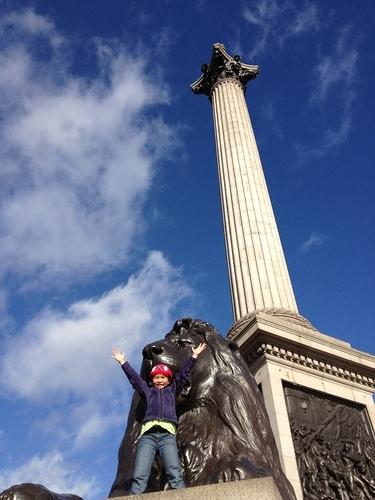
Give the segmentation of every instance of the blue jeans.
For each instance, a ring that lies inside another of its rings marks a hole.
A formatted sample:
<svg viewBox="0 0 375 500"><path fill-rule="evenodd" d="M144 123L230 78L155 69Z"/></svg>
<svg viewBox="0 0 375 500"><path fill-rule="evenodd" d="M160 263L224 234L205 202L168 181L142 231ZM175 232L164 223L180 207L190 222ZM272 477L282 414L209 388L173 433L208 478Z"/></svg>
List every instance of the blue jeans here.
<svg viewBox="0 0 375 500"><path fill-rule="evenodd" d="M159 452L163 467L167 476L169 484L173 490L185 487L177 448L175 436L164 430L153 430L151 427L151 430L142 435L138 442L133 475L133 480L130 493L135 495L143 493L147 486L148 481L152 464L156 453Z"/></svg>

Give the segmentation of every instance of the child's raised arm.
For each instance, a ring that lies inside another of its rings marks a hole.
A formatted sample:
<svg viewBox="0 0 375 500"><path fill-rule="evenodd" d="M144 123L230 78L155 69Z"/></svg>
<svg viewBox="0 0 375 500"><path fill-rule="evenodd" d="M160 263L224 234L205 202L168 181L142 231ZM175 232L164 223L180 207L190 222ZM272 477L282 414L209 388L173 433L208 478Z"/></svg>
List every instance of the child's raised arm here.
<svg viewBox="0 0 375 500"><path fill-rule="evenodd" d="M136 391L142 395L144 395L147 390L147 384L131 366L126 360L124 353L120 351L116 348L112 348L112 358L116 360L120 365L131 384Z"/></svg>
<svg viewBox="0 0 375 500"><path fill-rule="evenodd" d="M192 357L196 359L199 355L207 346L207 344L205 343L201 343L196 347L192 347Z"/></svg>
<svg viewBox="0 0 375 500"><path fill-rule="evenodd" d="M207 343L201 343L196 347L192 347L192 355L188 358L183 366L176 376L175 379L176 384L179 391L186 385L189 383L189 374L195 363L195 361L201 352L204 351L207 346Z"/></svg>
<svg viewBox="0 0 375 500"><path fill-rule="evenodd" d="M117 348L113 348L112 351L112 358L116 360L120 365L122 365L124 364L126 360L125 357L124 352L120 352Z"/></svg>

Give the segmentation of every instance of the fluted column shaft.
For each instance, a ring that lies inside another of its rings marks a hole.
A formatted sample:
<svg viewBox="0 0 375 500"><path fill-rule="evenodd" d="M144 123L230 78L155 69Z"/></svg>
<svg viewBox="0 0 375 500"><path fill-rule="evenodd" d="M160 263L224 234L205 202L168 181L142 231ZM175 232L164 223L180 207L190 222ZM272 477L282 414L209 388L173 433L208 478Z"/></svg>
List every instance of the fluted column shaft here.
<svg viewBox="0 0 375 500"><path fill-rule="evenodd" d="M256 311L271 308L278 308L298 312L266 183L246 103L242 84L234 78L226 78L218 81L213 87L211 93L219 177L226 246L234 317L236 321L246 315Z"/></svg>

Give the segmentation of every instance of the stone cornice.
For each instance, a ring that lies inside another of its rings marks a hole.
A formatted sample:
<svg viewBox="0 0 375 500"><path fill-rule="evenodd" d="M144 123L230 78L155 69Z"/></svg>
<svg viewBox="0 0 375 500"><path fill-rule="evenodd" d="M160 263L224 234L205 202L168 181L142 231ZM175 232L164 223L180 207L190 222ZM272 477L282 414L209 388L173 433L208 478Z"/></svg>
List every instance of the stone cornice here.
<svg viewBox="0 0 375 500"><path fill-rule="evenodd" d="M294 367L298 369L311 372L311 370L325 373L329 376L344 379L354 384L359 384L363 387L375 389L375 357L370 354L352 348L350 344L327 335L300 323L288 320L286 316L276 316L263 311L249 316L245 321L237 322L227 335L239 345L241 352L253 369L262 364L262 360L268 360Z"/></svg>
<svg viewBox="0 0 375 500"><path fill-rule="evenodd" d="M239 56L230 56L227 52L223 44L217 43L213 45L213 52L209 65L203 64L201 68L203 73L191 86L192 91L197 94L203 94L210 96L214 87L218 82L229 79L235 80L245 87L248 81L256 77L259 72L259 67L255 65L250 65L242 63Z"/></svg>
<svg viewBox="0 0 375 500"><path fill-rule="evenodd" d="M308 368L334 376L358 384L375 389L375 379L372 377L358 370L349 369L340 363L334 364L320 360L318 356L310 355L273 344L265 342L260 342L252 348L251 352L245 356L250 365L256 360L264 356L271 358L275 358L279 360L285 360L295 365Z"/></svg>
<svg viewBox="0 0 375 500"><path fill-rule="evenodd" d="M361 357L366 357L375 365L374 357L367 353L353 349L349 343L322 333L313 327L307 327L291 320L285 316L270 314L267 310L263 310L250 315L237 323L229 330L228 337L236 342L240 345L246 341L248 337L258 330L269 332L276 336L293 343L300 343L307 346L313 345L316 349L341 351L340 355L344 357L350 357L353 353Z"/></svg>

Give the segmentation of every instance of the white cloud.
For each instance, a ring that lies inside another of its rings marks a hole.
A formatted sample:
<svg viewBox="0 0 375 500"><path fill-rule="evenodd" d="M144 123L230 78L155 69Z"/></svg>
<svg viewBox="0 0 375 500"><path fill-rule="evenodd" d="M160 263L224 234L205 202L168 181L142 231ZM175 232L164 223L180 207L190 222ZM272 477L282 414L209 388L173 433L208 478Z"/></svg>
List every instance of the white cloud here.
<svg viewBox="0 0 375 500"><path fill-rule="evenodd" d="M84 79L71 74L69 42L53 43L59 36L51 20L25 12L8 15L0 24L0 28L13 35L0 43L0 189L0 276L25 283L24 288L42 284L56 288L72 279L79 285L79 280L124 264L145 227L143 204L152 183L159 161L175 147L176 131L166 124L157 107L168 102L168 93L158 77L159 68L149 75L144 57L131 56L116 43L96 42L96 79ZM64 311L47 307L1 343L0 390L5 399L20 400L33 416L32 425L23 432L39 439L52 438L55 445L74 454L89 446L94 446L109 432L123 423L131 395L130 387L121 371L110 355L113 345L122 348L137 367L143 345L162 336L171 326L176 305L190 294L181 271L170 265L160 252L149 254L129 280L99 297L77 301ZM8 469L4 477L8 484L27 481L40 482L57 491L85 492L84 483L79 489L70 473L60 454L51 454L52 477L67 479L61 483L48 481L38 473L48 456L36 457L17 470ZM34 42L53 44L50 59L42 61L34 56L33 47ZM0 288L0 312L7 310L7 291Z"/></svg>
<svg viewBox="0 0 375 500"><path fill-rule="evenodd" d="M320 234L314 231L315 232L312 232L308 239L304 241L301 245L299 249L299 253L301 254L305 254L312 250L313 248L317 248L323 245L324 242L328 239L327 235Z"/></svg>
<svg viewBox="0 0 375 500"><path fill-rule="evenodd" d="M12 485L29 482L42 484L49 489L58 493L73 493L83 497L91 496L91 498L100 491L96 478L88 476L87 472L78 471L80 464L72 463L66 463L62 454L58 450L42 456L36 455L29 460L18 467L3 469L0 472L0 491L10 487Z"/></svg>
<svg viewBox="0 0 375 500"><path fill-rule="evenodd" d="M3 289L0 289L0 316L2 316L7 309L8 295L7 291Z"/></svg>
<svg viewBox="0 0 375 500"><path fill-rule="evenodd" d="M3 392L13 397L30 400L31 404L37 403L39 408L45 407L43 422L36 425L49 436L52 430L56 438L65 444L68 439L72 447L79 448L89 445L123 420L124 415L119 411L129 387L121 371L110 355L112 347L116 346L125 351L127 357L136 365L141 361L141 349L147 343L162 337L173 323L172 315L177 303L190 295L190 290L183 280L182 272L171 266L159 252L151 252L138 273L131 276L126 284L116 287L99 298L80 301L72 305L65 311L45 310L32 320L16 335L7 340L0 361L0 386ZM22 363L14 362L21 359ZM64 416L59 413L59 407Z"/></svg>
<svg viewBox="0 0 375 500"><path fill-rule="evenodd" d="M86 407L77 407L76 410L72 416L77 424L76 432L73 433L72 447L75 449L81 449L86 447L93 443L99 438L107 433L111 429L118 427L123 423L126 416L121 410L123 409L123 405L113 408L110 404L105 408L100 409L91 404ZM126 395L130 388L124 378L122 381L122 389L121 394ZM113 384L117 387L119 385ZM122 375L121 371L120 378Z"/></svg>
<svg viewBox="0 0 375 500"><path fill-rule="evenodd" d="M9 314L8 310L9 292L4 288L0 288L0 339L4 334L5 332L9 332L13 330L14 324L14 320Z"/></svg>
<svg viewBox="0 0 375 500"><path fill-rule="evenodd" d="M85 80L69 73L69 50L56 48L49 60L43 61L36 58L23 37L18 41L0 49L0 62L2 69L0 77L0 154L2 159L0 173L1 214L0 219L0 272L12 271L25 279L56 283L70 277L78 278L106 270L125 262L137 236L142 234L145 223L142 214L143 201L152 183L156 162L171 149L175 140L175 133L156 112L150 113L154 106L167 103L168 97L165 88L148 75L144 58L131 56L124 50L114 49L102 42L98 46L97 56L98 76L93 80ZM59 35L50 21L29 11L9 16L15 30L27 26L30 33L48 33L48 38ZM62 56L63 52L68 60L64 66Z"/></svg>
<svg viewBox="0 0 375 500"><path fill-rule="evenodd" d="M249 23L255 27L257 33L255 46L248 56L251 58L263 52L270 47L280 47L289 38L297 36L309 32L318 30L320 27L319 14L316 5L312 3L306 3L298 7L294 4L288 1L281 2L277 0L255 0L257 1L248 2L242 13L244 19Z"/></svg>
<svg viewBox="0 0 375 500"><path fill-rule="evenodd" d="M160 338L170 324L172 310L180 300L188 296L189 288L184 284L180 272L171 266L159 252L151 252L139 273L130 277L127 284L118 286L99 298L80 301L70 306L67 311L62 312L49 309L43 311L26 325L21 332L9 339L1 363L1 384L7 391L11 391L20 397L35 399L45 398L48 393L69 394L85 398L87 394L95 394L95 399L105 397L107 384L111 376L113 362L110 358L111 348L116 345L125 348L127 355L131 357L134 351L153 338ZM22 364L14 363L15 359L23 359Z"/></svg>

